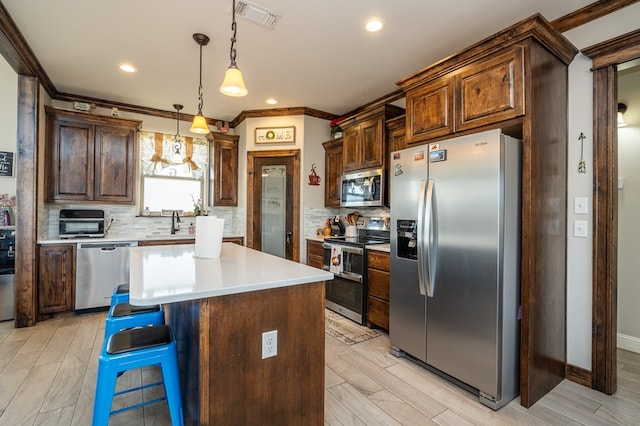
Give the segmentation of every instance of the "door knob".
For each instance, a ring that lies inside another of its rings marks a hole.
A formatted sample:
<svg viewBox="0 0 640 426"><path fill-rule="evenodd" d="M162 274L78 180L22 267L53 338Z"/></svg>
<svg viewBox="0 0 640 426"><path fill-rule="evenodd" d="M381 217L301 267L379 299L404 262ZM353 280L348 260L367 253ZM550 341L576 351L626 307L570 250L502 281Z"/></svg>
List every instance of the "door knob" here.
<svg viewBox="0 0 640 426"><path fill-rule="evenodd" d="M287 244L291 244L291 242L292 232L290 231L286 233L286 242Z"/></svg>

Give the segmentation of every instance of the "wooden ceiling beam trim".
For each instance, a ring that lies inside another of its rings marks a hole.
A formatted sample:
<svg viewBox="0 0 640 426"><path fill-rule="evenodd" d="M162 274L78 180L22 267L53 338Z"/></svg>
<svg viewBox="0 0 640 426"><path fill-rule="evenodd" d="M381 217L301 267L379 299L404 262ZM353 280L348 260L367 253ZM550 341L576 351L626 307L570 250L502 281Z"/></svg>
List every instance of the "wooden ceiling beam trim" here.
<svg viewBox="0 0 640 426"><path fill-rule="evenodd" d="M118 110L139 114L175 120L176 115L176 111L171 111L141 106L109 100L65 93L59 93L54 100L70 102L80 102L92 104L98 107L105 108L118 108ZM181 121L192 121L194 116L194 115L180 112ZM225 120L205 117L208 125L214 126L217 121L225 122Z"/></svg>
<svg viewBox="0 0 640 426"><path fill-rule="evenodd" d="M640 58L640 29L625 34L610 40L587 47L581 50L584 55L592 59L592 69L595 70L612 65L616 65L633 59Z"/></svg>
<svg viewBox="0 0 640 426"><path fill-rule="evenodd" d="M338 115L306 107L293 107L289 108L278 108L254 110L247 110L243 111L231 121L230 126L231 128L235 128L243 121L248 118L257 118L270 117L285 116L302 115L329 120L332 120L339 117Z"/></svg>
<svg viewBox="0 0 640 426"><path fill-rule="evenodd" d="M600 0L559 18L551 22L552 26L560 32L563 33L572 29L576 28L594 20L621 9L632 4L636 3L640 0Z"/></svg>

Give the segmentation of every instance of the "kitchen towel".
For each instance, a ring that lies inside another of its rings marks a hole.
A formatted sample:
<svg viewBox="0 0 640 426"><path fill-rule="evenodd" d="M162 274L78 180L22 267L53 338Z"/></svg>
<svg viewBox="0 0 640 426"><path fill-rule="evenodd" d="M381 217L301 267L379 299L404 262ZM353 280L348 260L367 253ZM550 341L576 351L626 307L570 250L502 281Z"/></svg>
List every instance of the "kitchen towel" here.
<svg viewBox="0 0 640 426"><path fill-rule="evenodd" d="M221 251L224 226L224 219L213 216L196 216L195 256L201 258L215 258L219 257Z"/></svg>
<svg viewBox="0 0 640 426"><path fill-rule="evenodd" d="M342 257L342 248L337 246L332 246L331 251L330 272L334 274L341 274L343 270Z"/></svg>

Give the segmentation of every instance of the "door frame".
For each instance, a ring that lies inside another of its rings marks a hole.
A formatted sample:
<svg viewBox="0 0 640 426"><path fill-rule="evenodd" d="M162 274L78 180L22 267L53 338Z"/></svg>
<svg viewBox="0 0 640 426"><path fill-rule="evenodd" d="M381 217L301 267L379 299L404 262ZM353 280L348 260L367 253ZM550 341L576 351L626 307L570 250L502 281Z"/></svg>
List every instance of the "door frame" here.
<svg viewBox="0 0 640 426"><path fill-rule="evenodd" d="M583 49L582 53L591 59L593 64L593 148L594 172L593 209L592 288L592 388L607 394L615 394L617 387L617 285L618 205L617 182L618 178L617 101L617 65L630 60L640 58L640 29Z"/></svg>
<svg viewBox="0 0 640 426"><path fill-rule="evenodd" d="M254 214L255 210L260 203L256 204L253 182L256 176L255 165L255 160L259 158L283 158L288 157L293 159L293 183L292 206L293 210L292 221L292 260L299 263L300 253L299 235L300 225L300 149L290 149L288 150L247 151L247 196L246 229L247 247L253 248L255 244L254 237Z"/></svg>

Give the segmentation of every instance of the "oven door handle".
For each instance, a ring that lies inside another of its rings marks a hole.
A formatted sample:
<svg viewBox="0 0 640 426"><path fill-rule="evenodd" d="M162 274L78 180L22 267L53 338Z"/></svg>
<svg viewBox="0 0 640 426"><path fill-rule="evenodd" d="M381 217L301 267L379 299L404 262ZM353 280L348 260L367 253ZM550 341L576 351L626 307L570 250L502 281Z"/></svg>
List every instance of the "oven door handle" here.
<svg viewBox="0 0 640 426"><path fill-rule="evenodd" d="M345 252L358 255L363 255L364 250L362 249L364 248L348 246L337 244L323 243L323 248L325 249L329 249L329 250L333 247L337 247L341 248L342 252Z"/></svg>
<svg viewBox="0 0 640 426"><path fill-rule="evenodd" d="M363 255L363 249L358 247L345 246L341 246L342 251L348 253L359 255Z"/></svg>
<svg viewBox="0 0 640 426"><path fill-rule="evenodd" d="M335 275L342 278L352 281L362 283L363 278L362 275L342 271L344 272L337 274L333 274Z"/></svg>

